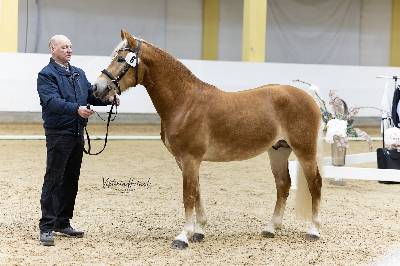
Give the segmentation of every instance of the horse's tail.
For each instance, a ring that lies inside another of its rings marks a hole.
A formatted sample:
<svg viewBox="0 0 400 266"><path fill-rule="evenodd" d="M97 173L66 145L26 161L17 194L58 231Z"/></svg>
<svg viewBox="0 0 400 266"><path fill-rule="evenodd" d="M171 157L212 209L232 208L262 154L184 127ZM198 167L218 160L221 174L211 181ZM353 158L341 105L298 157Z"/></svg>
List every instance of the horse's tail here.
<svg viewBox="0 0 400 266"><path fill-rule="evenodd" d="M297 179L296 202L295 208L297 217L305 220L310 221L312 216L312 201L311 194L309 190L307 181L302 168L298 161L296 169ZM318 168L317 171L319 171L321 176L323 176L322 170L323 162L323 126L321 123L319 130L317 144L317 164Z"/></svg>

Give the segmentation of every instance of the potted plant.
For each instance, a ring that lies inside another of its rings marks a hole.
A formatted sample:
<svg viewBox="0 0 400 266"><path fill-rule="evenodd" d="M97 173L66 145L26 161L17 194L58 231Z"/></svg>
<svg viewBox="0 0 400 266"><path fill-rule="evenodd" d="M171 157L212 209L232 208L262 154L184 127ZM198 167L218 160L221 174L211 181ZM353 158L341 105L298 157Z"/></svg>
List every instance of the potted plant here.
<svg viewBox="0 0 400 266"><path fill-rule="evenodd" d="M372 151L373 147L371 138L366 132L358 128L354 128L353 124L354 122L354 118L358 113L361 108L368 108L366 107L356 107L349 109L345 101L337 95L336 91L332 90L329 93L329 104L332 110L329 110L325 102L319 94L319 88L312 84L299 80L295 80L308 85L311 94L319 105L324 126L325 136L325 141L331 144L332 165L337 166L345 166L345 161L346 151L348 147L348 137L360 137L366 140L369 147L369 151Z"/></svg>

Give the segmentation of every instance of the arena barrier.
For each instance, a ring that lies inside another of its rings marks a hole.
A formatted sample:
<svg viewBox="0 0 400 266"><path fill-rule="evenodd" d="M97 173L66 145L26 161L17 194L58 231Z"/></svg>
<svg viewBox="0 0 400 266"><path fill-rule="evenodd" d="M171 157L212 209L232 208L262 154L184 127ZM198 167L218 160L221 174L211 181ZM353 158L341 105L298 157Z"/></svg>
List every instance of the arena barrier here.
<svg viewBox="0 0 400 266"><path fill-rule="evenodd" d="M351 167L347 166L348 165L368 163L372 163L377 162L377 156L376 152L370 152L366 153L362 153L356 154L346 155L345 161L346 161L346 166L332 166L331 163L331 157L324 157L322 164L322 178L329 178L337 180L356 180L379 181L393 181L400 182L400 170L392 169L382 169L362 167ZM292 181L292 189L296 189L297 183L297 172L296 172L298 161L289 161L289 171Z"/></svg>
<svg viewBox="0 0 400 266"><path fill-rule="evenodd" d="M391 181L395 181L400 182L400 171L392 169L382 169L341 166L339 167L330 165L331 163L331 157L325 157L323 160L323 178L331 178L337 180L349 179L350 180ZM369 163L376 162L376 152L368 152L370 153L365 153L346 155L346 165ZM115 135L117 136L108 136L108 140L161 140L160 136L154 136L132 135L121 136ZM0 135L0 140L45 140L45 135ZM289 161L289 170L292 181L292 189L297 189L297 176L296 169L298 161ZM104 140L106 136L102 135L97 136L93 135L90 140ZM364 139L354 137L349 139L349 141L364 141ZM382 141L382 137L371 137L372 140L377 141Z"/></svg>
<svg viewBox="0 0 400 266"><path fill-rule="evenodd" d="M355 167L341 166L339 167L331 165L331 157L325 157L323 160L323 178L328 178L338 180L342 180L346 179L351 180L386 181L395 181L400 182L400 171L392 169L381 169L361 167ZM376 163L376 152L371 152L367 153L363 153L346 155L346 165L350 165L368 163ZM161 140L160 136L128 135L125 136L121 135L117 136L108 136L108 140ZM45 135L0 135L0 140L45 140ZM298 161L293 161L289 161L289 170L292 181L292 189L297 189L297 176L296 169ZM91 140L105 140L105 135L91 136ZM352 137L348 141L364 141L364 139ZM375 141L382 141L382 137L372 137L371 139Z"/></svg>
<svg viewBox="0 0 400 266"><path fill-rule="evenodd" d="M151 136L129 135L116 135L114 136L108 136L109 141L110 140L159 140L162 138L161 137L157 135ZM0 140L45 140L45 136L43 135L0 135ZM96 140L103 140L105 139L105 135L101 135L97 136L93 135L95 136L90 136L91 139ZM365 139L358 137L349 137L348 140L351 141L365 141ZM376 141L382 141L382 137L371 137L371 140Z"/></svg>
<svg viewBox="0 0 400 266"><path fill-rule="evenodd" d="M46 139L44 135L0 135L0 140L44 140ZM139 135L135 136L108 136L108 140L161 140L160 136L142 136ZM104 140L106 136L102 135L104 136L90 136L91 141L92 140Z"/></svg>

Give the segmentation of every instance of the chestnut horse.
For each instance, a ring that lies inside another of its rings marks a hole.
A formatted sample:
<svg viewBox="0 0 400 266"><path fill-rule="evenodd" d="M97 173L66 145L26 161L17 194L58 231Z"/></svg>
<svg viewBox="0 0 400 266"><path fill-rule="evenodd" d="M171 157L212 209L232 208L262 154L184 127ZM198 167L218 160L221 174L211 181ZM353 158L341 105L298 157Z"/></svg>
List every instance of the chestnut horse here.
<svg viewBox="0 0 400 266"><path fill-rule="evenodd" d="M93 86L94 95L104 100L140 83L145 87L161 119L161 139L170 153L174 156L183 176L183 198L186 222L183 231L171 242L174 248L182 249L187 247L190 240L194 242L202 241L204 237L203 227L206 223L205 211L202 203L199 180L199 168L202 161L222 162L249 159L267 151L269 155L271 167L275 180L277 192L277 199L272 219L261 232L264 237L274 237L276 230L280 228L291 183L288 168L288 157L293 149L303 170L298 174L303 176L299 179L305 189L301 199L297 196L296 204L308 211L308 217L311 222L305 238L319 239L319 211L321 192L321 178L317 164L317 149L321 120L320 110L313 98L303 90L288 85L268 85L253 89L237 92L224 92L214 86L200 80L178 60L164 51L147 42L132 37L128 32L121 30L122 41L115 49L111 63L98 78Z"/></svg>

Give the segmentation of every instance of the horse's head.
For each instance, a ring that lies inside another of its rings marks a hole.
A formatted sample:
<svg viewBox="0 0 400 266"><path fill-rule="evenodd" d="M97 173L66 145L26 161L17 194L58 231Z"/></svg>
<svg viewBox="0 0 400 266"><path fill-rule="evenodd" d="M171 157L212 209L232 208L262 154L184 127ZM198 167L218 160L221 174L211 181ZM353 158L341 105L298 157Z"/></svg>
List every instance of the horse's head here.
<svg viewBox="0 0 400 266"><path fill-rule="evenodd" d="M121 29L121 36L122 40L118 46L115 49L112 55L112 60L107 69L104 69L92 87L95 96L105 101L112 100L116 93L119 94L130 87L133 87L140 83L139 68L140 61L139 57L141 48L141 41L134 38L127 32Z"/></svg>

